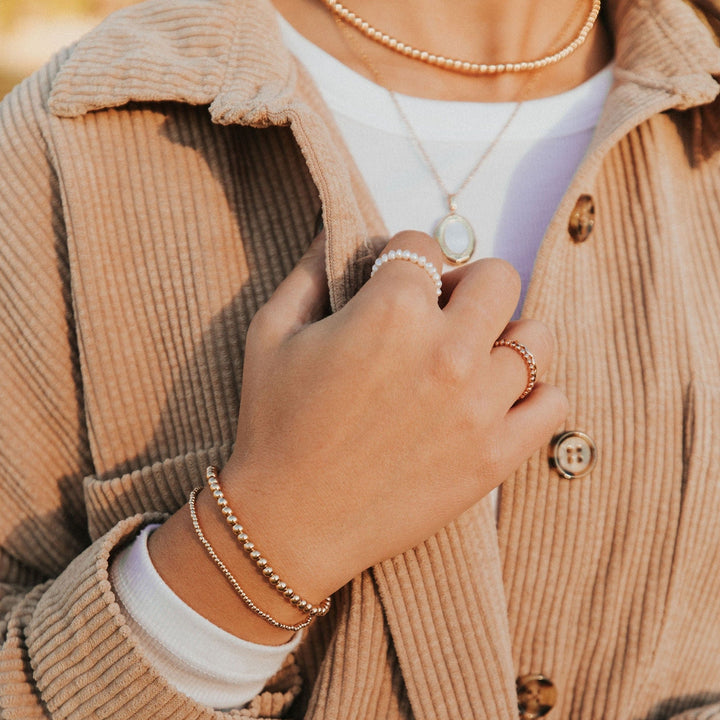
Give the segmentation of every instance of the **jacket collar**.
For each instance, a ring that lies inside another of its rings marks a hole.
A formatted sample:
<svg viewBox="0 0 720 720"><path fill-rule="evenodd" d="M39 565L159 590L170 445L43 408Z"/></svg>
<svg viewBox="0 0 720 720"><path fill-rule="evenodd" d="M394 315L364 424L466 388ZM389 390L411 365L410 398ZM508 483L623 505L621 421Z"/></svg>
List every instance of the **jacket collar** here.
<svg viewBox="0 0 720 720"><path fill-rule="evenodd" d="M684 0L608 0L608 19L615 42L615 81L588 152L588 157L601 157L607 149L632 128L654 114L671 109L683 110L713 102L720 89L714 76L720 75L720 50L717 39L708 19L697 6Z"/></svg>
<svg viewBox="0 0 720 720"><path fill-rule="evenodd" d="M677 109L684 109L713 100L718 92L717 84L712 76L720 74L720 50L708 17L693 3L686 0L608 0L608 18L616 41L616 64L618 80L667 94L675 100Z"/></svg>
<svg viewBox="0 0 720 720"><path fill-rule="evenodd" d="M265 124L294 101L296 86L296 66L282 42L271 4L266 0L152 0L117 12L77 43L56 78L49 105L54 115L70 117L131 102L176 101L209 106L212 117L217 123ZM720 74L720 50L706 17L696 6L683 0L607 0L606 12L615 37L618 85L632 85L663 95L681 109L709 102L717 96L718 86L712 76Z"/></svg>
<svg viewBox="0 0 720 720"><path fill-rule="evenodd" d="M114 14L78 42L57 75L50 98L50 110L60 117L76 117L91 111L122 106L131 102L175 101L208 106L213 120L221 124L238 123L261 126L269 124L268 119L291 106L296 90L296 67L282 43L272 7L266 0L241 1L234 0L156 0L126 8Z"/></svg>

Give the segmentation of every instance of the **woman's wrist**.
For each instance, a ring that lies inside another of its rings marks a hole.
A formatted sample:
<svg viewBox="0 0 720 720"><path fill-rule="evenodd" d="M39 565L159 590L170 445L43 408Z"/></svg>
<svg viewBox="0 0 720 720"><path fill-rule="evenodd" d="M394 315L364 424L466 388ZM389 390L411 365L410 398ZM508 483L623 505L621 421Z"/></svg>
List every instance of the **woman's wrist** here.
<svg viewBox="0 0 720 720"><path fill-rule="evenodd" d="M241 463L233 456L219 474L222 490L231 507L253 542L268 560L279 576L301 596L317 607L365 567L356 567L350 552L340 549L346 537L340 537L334 530L332 511L316 498L309 498L302 488L307 487L309 482L297 468L290 470L277 469L269 472L263 467ZM225 535L234 541L235 550L243 555L247 563L267 585L267 580L243 550L243 546L226 524ZM210 512L215 499L208 493L200 493L207 496L202 500ZM214 507L215 518L224 519L217 507ZM284 482L278 483L278 477L282 477Z"/></svg>
<svg viewBox="0 0 720 720"><path fill-rule="evenodd" d="M222 629L246 640L262 644L277 645L286 643L292 636L292 632L274 627L253 611L244 603L212 560L198 538L186 505L151 535L148 545L150 556L156 569L167 585L189 606ZM206 491L199 494L196 503L197 518L207 539L255 605L282 623L292 625L302 621L303 614L289 604L267 583L254 564L240 549L210 493Z"/></svg>
<svg viewBox="0 0 720 720"><path fill-rule="evenodd" d="M196 497L201 488L194 489L190 496L189 504L192 521L196 534L209 555L248 607L254 612L262 617L272 625L289 630L299 630L312 622L315 618L325 616L331 607L331 597L326 597L319 605L300 595L294 587L286 582L251 538L232 508L220 483L217 467L209 466L206 470L206 477L208 488L228 526L230 527L239 548L243 550L255 566L256 570L279 595L292 606L306 615L302 622L292 626L286 626L257 608L241 587L205 537L198 521L195 504Z"/></svg>

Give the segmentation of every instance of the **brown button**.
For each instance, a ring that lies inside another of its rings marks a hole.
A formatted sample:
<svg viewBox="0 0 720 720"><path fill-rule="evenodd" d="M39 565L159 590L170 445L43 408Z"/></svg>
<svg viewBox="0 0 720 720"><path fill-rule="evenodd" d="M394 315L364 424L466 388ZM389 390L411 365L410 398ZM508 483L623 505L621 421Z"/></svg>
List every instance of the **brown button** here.
<svg viewBox="0 0 720 720"><path fill-rule="evenodd" d="M516 684L520 720L532 720L543 717L554 707L557 697L557 691L551 680L540 674L530 674L517 677Z"/></svg>
<svg viewBox="0 0 720 720"><path fill-rule="evenodd" d="M587 194L583 194L578 199L569 219L568 228L569 233L573 240L578 243L583 242L588 239L593 229L595 221L595 209L593 197Z"/></svg>
<svg viewBox="0 0 720 720"><path fill-rule="evenodd" d="M568 431L556 437L550 447L550 464L563 477L567 479L576 479L588 475L594 468L597 458L597 449L595 443L587 434L579 431Z"/></svg>

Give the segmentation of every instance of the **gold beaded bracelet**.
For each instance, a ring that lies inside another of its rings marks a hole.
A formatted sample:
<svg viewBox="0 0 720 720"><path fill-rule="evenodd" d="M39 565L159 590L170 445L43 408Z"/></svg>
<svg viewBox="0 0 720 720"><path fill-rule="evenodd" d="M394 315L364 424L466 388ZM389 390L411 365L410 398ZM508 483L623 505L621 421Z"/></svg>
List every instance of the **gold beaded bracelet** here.
<svg viewBox="0 0 720 720"><path fill-rule="evenodd" d="M292 632L296 632L310 625L316 616L309 616L299 623L290 625L277 620L257 606L249 597L229 570L216 553L214 549L203 533L198 520L195 504L196 497L201 488L197 487L191 492L188 503L193 526L198 538L210 557L226 578L232 587L250 610L274 627Z"/></svg>
<svg viewBox="0 0 720 720"><path fill-rule="evenodd" d="M262 574L269 584L276 589L281 596L300 611L307 614L312 618L327 615L331 605L331 598L327 597L320 605L316 606L304 599L283 581L270 565L268 561L254 545L230 507L220 487L217 468L213 466L208 466L206 473L208 484L219 507L237 540L255 563Z"/></svg>

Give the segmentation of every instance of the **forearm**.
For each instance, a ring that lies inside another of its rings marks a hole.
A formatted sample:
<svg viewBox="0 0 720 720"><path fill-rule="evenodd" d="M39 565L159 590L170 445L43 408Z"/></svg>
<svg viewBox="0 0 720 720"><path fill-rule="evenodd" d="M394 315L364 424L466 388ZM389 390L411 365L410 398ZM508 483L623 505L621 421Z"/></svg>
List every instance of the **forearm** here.
<svg viewBox="0 0 720 720"><path fill-rule="evenodd" d="M274 627L247 606L209 556L195 532L187 505L152 534L149 543L149 551L154 566L164 581L183 602L215 625L238 638L265 645L282 645L292 638L293 632ZM247 594L257 606L282 623L292 625L301 622L304 616L281 597L268 583L239 546L209 492L199 493L196 507L197 517L205 537Z"/></svg>

